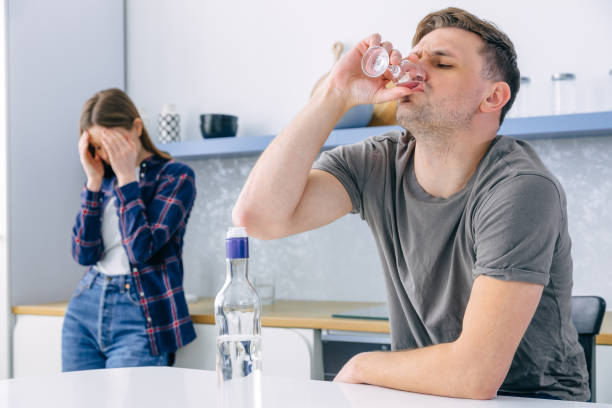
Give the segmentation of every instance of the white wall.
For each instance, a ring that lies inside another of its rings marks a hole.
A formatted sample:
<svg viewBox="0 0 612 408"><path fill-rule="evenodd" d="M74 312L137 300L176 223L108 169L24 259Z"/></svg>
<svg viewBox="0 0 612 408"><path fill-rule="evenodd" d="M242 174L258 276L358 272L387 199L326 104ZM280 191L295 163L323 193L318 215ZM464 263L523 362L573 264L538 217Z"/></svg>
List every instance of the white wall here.
<svg viewBox="0 0 612 408"><path fill-rule="evenodd" d="M70 256L70 233L79 205L79 198L84 179L77 152L78 122L83 103L98 90L112 86L124 87L124 5L122 0L58 0L51 2L32 0L8 0L8 65L9 205L9 253L11 284L11 301L13 305L63 300L69 297L83 272Z"/></svg>
<svg viewBox="0 0 612 408"><path fill-rule="evenodd" d="M3 0L0 3L0 379L8 378L10 373L10 324L11 320L9 296L9 279L7 267L7 252L6 229L7 219L6 215L7 201L7 171L8 169L6 152L7 148L6 125L6 17L5 12L6 2Z"/></svg>
<svg viewBox="0 0 612 408"><path fill-rule="evenodd" d="M612 3L608 0L570 1L549 0L535 1L524 0L508 1L459 0L453 2L434 0L423 2L388 0L317 0L298 2L275 0L250 1L246 0L222 1L179 0L175 1L127 0L128 92L153 120L165 102L176 102L184 124L184 138L199 139L199 113L232 113L239 116L239 135L275 134L292 118L308 98L313 85L330 67L333 61L331 45L338 40L350 47L372 32L379 32L405 54L411 49L410 41L417 22L429 12L454 4L492 21L505 31L516 44L521 72L533 79L529 90L533 97L533 113L546 114L552 109L550 77L552 72L567 71L576 73L581 109L587 111L602 107L604 97L602 84L609 81L608 70L612 68L612 55L610 51Z"/></svg>
<svg viewBox="0 0 612 408"><path fill-rule="evenodd" d="M286 4L279 0L222 2L187 0L168 2L144 0L127 0L127 89L137 104L146 111L152 124L163 103L174 102L184 118L184 139L199 139L199 114L203 112L235 113L240 117L239 136L277 133L305 103L316 80L328 70L333 60L331 46L337 39L350 46L372 32L379 32L404 52L410 50L410 38L418 21L429 12L448 6L448 2L433 0L427 2L371 1L360 0L292 2ZM612 4L609 0L571 1L537 1L517 0L512 2L460 0L453 3L494 22L508 34L517 48L522 73L533 78L530 87L532 114L548 114L552 108L551 72L570 71L576 74L580 111L603 109L606 93L612 94L608 71L612 66L612 55L610 51ZM272 242L253 241L252 274L274 272L277 277L277 294L280 298L381 301L385 296L376 247L365 224L355 216L349 216L322 229ZM612 136L598 138L537 141L533 143L545 163L561 181L566 188L575 268L575 293L603 295L612 308L612 281L609 277L610 254L612 250L612 215L608 204L612 191ZM197 175L198 195L185 239L185 286L188 291L207 296L214 295L224 279L223 235L231 220L231 208L255 160L253 156L242 158L189 160Z"/></svg>

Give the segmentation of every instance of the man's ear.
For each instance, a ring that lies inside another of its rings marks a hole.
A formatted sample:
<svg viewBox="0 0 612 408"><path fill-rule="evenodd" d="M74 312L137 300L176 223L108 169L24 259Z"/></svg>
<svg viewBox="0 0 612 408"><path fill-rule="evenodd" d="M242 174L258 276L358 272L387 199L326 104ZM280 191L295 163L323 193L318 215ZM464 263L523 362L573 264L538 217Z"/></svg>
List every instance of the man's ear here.
<svg viewBox="0 0 612 408"><path fill-rule="evenodd" d="M509 86L506 82L499 81L492 84L490 88L489 93L481 103L480 108L482 112L490 112L498 110L500 111L510 99L511 93Z"/></svg>

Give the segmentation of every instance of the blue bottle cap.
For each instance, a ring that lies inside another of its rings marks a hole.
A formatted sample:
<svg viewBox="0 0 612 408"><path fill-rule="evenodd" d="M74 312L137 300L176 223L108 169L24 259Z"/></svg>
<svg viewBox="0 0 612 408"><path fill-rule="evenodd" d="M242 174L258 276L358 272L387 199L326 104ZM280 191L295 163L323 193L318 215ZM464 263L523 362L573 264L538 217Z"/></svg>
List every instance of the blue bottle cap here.
<svg viewBox="0 0 612 408"><path fill-rule="evenodd" d="M249 258L248 247L248 238L245 227L231 227L228 231L226 237L226 257L229 259Z"/></svg>

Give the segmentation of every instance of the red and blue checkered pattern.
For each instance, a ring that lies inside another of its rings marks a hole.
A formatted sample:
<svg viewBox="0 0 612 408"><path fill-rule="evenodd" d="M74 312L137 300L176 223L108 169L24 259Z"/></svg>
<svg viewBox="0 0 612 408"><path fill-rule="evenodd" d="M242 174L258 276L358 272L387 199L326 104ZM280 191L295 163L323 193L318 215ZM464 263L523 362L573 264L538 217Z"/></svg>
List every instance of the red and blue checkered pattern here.
<svg viewBox="0 0 612 408"><path fill-rule="evenodd" d="M182 250L186 225L196 196L195 175L188 166L153 155L140 164L141 181L130 183L119 188L114 188L115 178L105 178L100 192L94 192L84 189L81 198L81 210L77 216L72 235L72 255L79 264L92 268L98 261L103 251L101 228L101 217L104 206L114 194L116 198L119 227L123 244L131 266L131 274L139 292L141 305L147 322L147 329L153 354L157 356L161 352L173 352L195 339L196 335L188 310L182 285L183 279Z"/></svg>

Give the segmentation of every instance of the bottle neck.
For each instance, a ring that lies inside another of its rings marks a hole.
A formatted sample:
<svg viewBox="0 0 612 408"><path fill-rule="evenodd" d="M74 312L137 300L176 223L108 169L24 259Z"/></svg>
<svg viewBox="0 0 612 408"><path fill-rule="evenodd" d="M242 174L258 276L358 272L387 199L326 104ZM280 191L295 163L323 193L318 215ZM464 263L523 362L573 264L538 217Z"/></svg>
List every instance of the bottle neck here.
<svg viewBox="0 0 612 408"><path fill-rule="evenodd" d="M226 258L226 281L248 281L248 258Z"/></svg>
<svg viewBox="0 0 612 408"><path fill-rule="evenodd" d="M228 282L233 281L247 280L248 266L248 259L249 255L248 250L248 237L237 237L226 239L227 278Z"/></svg>

